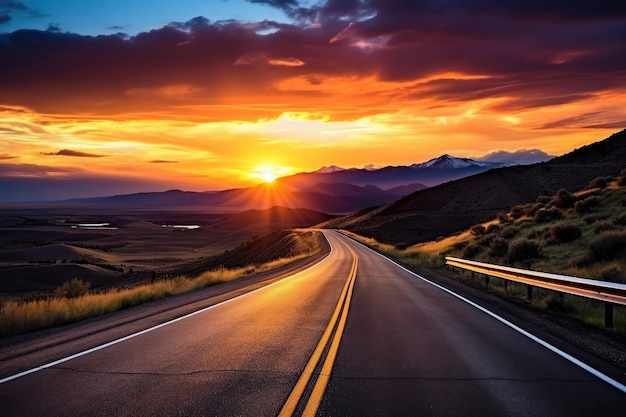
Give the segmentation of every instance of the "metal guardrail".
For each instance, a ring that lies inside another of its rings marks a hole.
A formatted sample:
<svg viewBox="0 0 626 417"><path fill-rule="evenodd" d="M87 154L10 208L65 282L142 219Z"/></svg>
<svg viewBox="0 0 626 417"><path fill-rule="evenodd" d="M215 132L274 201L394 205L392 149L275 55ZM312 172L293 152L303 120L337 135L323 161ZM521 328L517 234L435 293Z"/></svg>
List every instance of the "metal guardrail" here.
<svg viewBox="0 0 626 417"><path fill-rule="evenodd" d="M487 284L490 277L496 277L506 280L527 284L527 292L529 300L532 299L532 287L544 288L560 292L597 300L605 302L605 326L609 328L613 327L613 304L626 305L626 284L615 283L581 278L514 268L450 257L446 257L446 264L454 268L455 267L485 275Z"/></svg>

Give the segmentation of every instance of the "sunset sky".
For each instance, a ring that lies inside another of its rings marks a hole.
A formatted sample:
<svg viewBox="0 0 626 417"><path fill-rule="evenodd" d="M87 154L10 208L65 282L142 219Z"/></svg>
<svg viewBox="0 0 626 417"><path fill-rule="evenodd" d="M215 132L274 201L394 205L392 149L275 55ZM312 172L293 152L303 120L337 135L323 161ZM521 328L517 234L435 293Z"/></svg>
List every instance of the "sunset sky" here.
<svg viewBox="0 0 626 417"><path fill-rule="evenodd" d="M311 0L62 0L0 0L0 201L52 199L178 189L202 191L248 186L258 183L269 174L284 175L315 170L326 164L347 167L407 165L445 154L477 158L498 150L540 149L551 155L562 154L626 128L626 2L566 0L440 0Z"/></svg>

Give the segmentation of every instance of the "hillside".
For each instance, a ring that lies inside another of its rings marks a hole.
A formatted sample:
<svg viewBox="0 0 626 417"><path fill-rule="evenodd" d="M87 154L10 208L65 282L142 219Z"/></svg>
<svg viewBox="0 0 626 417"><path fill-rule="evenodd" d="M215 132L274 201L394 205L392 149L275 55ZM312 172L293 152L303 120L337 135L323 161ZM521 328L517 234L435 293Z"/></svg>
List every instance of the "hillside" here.
<svg viewBox="0 0 626 417"><path fill-rule="evenodd" d="M541 196L553 195L562 188L572 191L579 190L596 177L618 175L626 165L626 131L622 131L605 140L579 149L548 162L534 165L499 168L416 192L394 202L366 212L360 212L324 223L319 227L342 228L385 242L394 243L403 242L410 244L432 240L464 230L477 223L483 222L516 205L534 201Z"/></svg>

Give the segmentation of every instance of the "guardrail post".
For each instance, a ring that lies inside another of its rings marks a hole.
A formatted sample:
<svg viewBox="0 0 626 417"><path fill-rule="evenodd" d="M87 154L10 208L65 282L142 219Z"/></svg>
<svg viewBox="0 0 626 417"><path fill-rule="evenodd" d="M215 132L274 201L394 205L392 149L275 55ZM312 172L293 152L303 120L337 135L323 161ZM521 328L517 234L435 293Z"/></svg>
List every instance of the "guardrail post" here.
<svg viewBox="0 0 626 417"><path fill-rule="evenodd" d="M533 289L531 285L527 285L527 297L529 302L533 301L532 300L532 295Z"/></svg>
<svg viewBox="0 0 626 417"><path fill-rule="evenodd" d="M613 306L610 302L605 302L605 327L609 329L613 329Z"/></svg>
<svg viewBox="0 0 626 417"><path fill-rule="evenodd" d="M485 285L488 286L489 286L489 275L485 274Z"/></svg>

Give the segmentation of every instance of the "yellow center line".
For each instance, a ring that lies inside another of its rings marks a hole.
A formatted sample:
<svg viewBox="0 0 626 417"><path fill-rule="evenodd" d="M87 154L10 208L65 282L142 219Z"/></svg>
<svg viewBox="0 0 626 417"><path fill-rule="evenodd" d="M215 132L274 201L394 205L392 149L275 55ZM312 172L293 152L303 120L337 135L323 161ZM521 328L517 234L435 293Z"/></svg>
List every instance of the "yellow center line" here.
<svg viewBox="0 0 626 417"><path fill-rule="evenodd" d="M319 362L322 354L329 340L341 312L341 316L337 330L332 340L330 348L323 365L321 373L318 377L304 412L303 416L312 416L316 413L328 383L337 353L347 318L348 309L352 296L357 269L358 261L357 255L351 248L347 247L353 256L353 260L349 276L344 286L332 316L321 338L304 370L291 393L277 417L289 417L293 415L299 403L313 373Z"/></svg>

